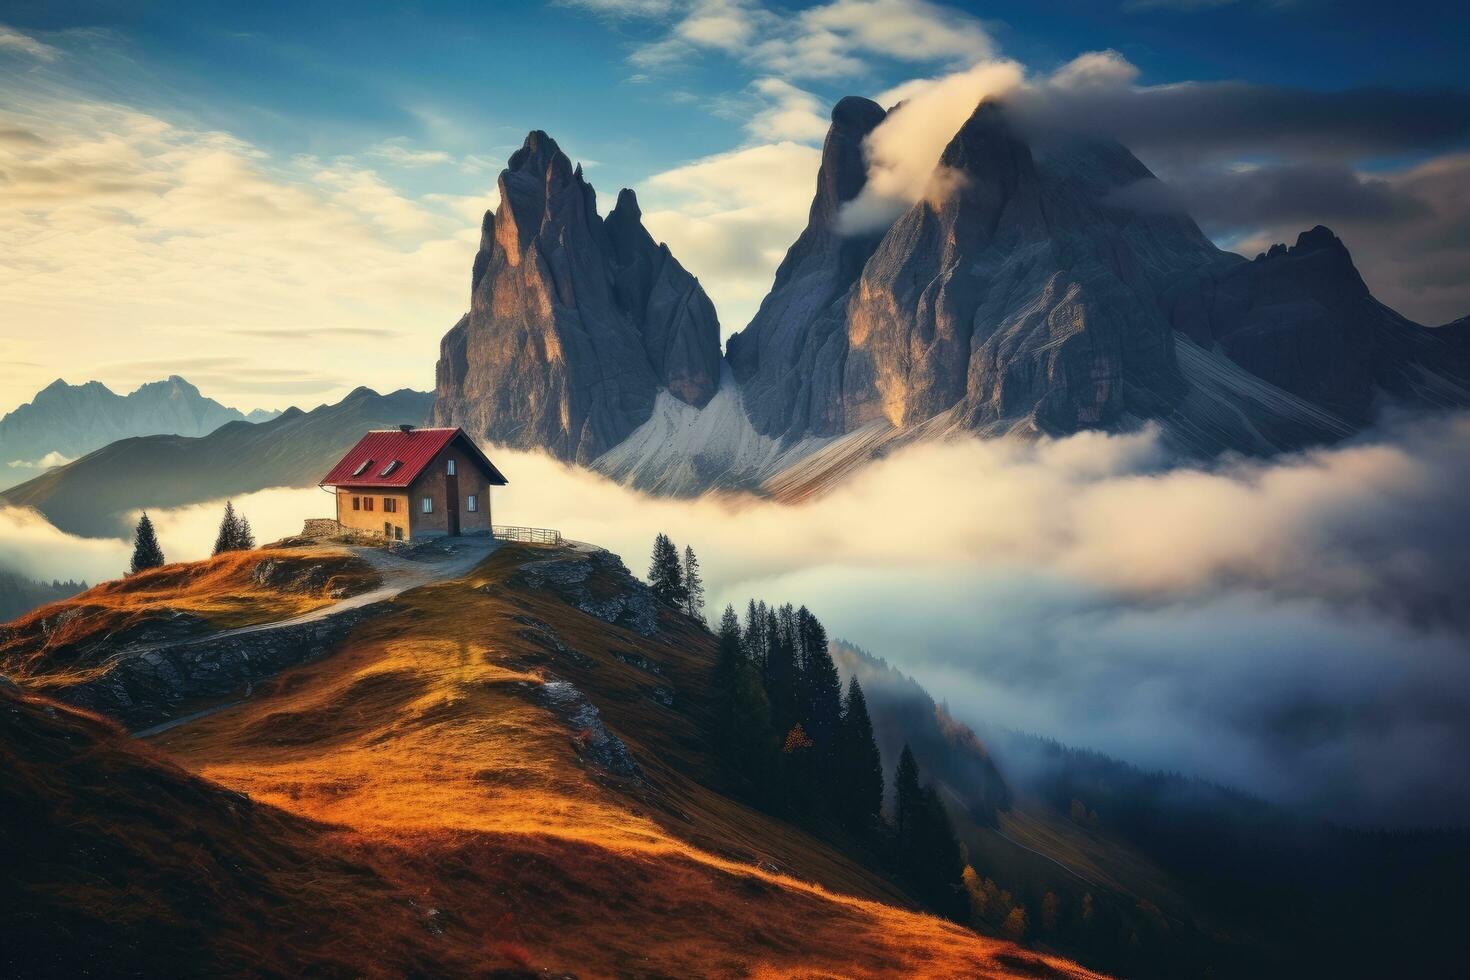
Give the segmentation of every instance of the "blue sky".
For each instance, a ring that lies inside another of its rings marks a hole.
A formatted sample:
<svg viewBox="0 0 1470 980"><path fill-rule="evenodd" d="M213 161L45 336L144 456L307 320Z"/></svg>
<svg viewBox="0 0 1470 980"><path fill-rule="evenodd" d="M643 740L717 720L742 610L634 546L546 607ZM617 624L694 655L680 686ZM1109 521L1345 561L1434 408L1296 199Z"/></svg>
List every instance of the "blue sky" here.
<svg viewBox="0 0 1470 980"><path fill-rule="evenodd" d="M3 232L13 258L0 261L0 286L12 299L0 331L0 409L7 409L56 376L99 378L122 389L173 371L245 407L329 400L355 385L429 387L437 340L464 305L477 211L493 204L494 175L530 128L545 129L586 166L606 208L622 185L638 187L650 226L711 289L728 333L743 326L805 214L825 109L844 93L872 95L990 61L1013 61L1038 84L1088 52L1111 52L1121 98L1161 84L1246 82L1255 87L1240 130L1198 154L1199 135L1140 134L1139 155L1198 204L1216 241L1247 251L1323 219L1344 235L1375 291L1407 313L1433 323L1470 312L1464 246L1422 254L1418 242L1457 240L1464 226L1468 66L1461 49L1470 27L1465 8L1308 0L1077 0L942 4L913 0L837 0L808 4L727 0L578 0L557 4L193 3L47 2L0 4L0 126L10 127L0 196L25 222ZM1310 138L1293 145L1255 121L1304 93L1327 93L1341 105L1304 109ZM1386 89L1395 99L1349 134L1353 89ZM1323 189L1310 207L1289 187ZM1406 133L1398 122L1422 114L1424 125ZM55 338L74 341L62 358Z"/></svg>

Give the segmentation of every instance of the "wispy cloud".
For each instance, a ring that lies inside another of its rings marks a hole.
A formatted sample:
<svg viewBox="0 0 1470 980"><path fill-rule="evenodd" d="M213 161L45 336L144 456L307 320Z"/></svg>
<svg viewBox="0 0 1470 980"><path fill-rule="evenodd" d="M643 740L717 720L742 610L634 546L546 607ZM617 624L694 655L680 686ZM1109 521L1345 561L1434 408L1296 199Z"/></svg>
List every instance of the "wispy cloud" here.
<svg viewBox="0 0 1470 980"><path fill-rule="evenodd" d="M50 62L58 60L63 55L59 49L38 40L31 36L4 25L0 25L0 54L11 53L22 55L39 61Z"/></svg>
<svg viewBox="0 0 1470 980"><path fill-rule="evenodd" d="M125 361L142 344L157 350L192 349L228 333L236 364L206 377L181 371L226 400L244 395L342 395L342 377L384 388L423 387L440 337L466 304L465 274L479 235L479 215L451 200L406 194L361 160L277 159L231 134L186 128L151 114L113 105L41 98L17 100L0 113L0 126L35 137L0 141L0 235L8 244L0 273L10 324L67 323L68 344L102 363ZM9 374L0 380L0 402L18 403L51 378L58 354L43 331L16 333L15 358L54 366ZM353 342L334 348L331 368L283 374L277 344L302 326ZM101 378L123 383L150 378Z"/></svg>
<svg viewBox="0 0 1470 980"><path fill-rule="evenodd" d="M759 70L790 79L848 78L865 72L871 58L918 63L970 63L993 56L994 46L984 23L969 14L925 0L836 0L797 12L748 0L683 0L679 2L648 4L579 0L574 5L621 17L652 19L668 23L664 37L635 47L629 60L644 72L669 68L706 52L722 53Z"/></svg>

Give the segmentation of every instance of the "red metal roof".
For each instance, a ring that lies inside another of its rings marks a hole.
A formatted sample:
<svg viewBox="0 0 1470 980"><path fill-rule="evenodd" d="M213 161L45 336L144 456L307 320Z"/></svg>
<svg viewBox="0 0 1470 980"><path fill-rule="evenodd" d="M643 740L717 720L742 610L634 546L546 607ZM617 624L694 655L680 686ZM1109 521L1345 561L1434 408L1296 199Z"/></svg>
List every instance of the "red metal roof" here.
<svg viewBox="0 0 1470 980"><path fill-rule="evenodd" d="M406 432L398 429L369 431L319 483L324 486L351 487L408 487L447 445L458 438L464 449L484 467L493 485L503 485L508 481L460 428L414 428ZM400 464L384 477L383 471L396 461Z"/></svg>

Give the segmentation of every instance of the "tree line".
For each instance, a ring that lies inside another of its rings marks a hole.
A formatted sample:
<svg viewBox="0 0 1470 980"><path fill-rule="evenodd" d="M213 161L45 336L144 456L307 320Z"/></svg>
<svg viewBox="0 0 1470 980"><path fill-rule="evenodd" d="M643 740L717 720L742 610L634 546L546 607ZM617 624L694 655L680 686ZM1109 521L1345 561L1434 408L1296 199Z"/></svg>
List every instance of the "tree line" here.
<svg viewBox="0 0 1470 980"><path fill-rule="evenodd" d="M717 626L718 650L711 685L716 745L724 764L741 781L758 807L804 823L822 835L839 837L874 855L932 910L962 922L970 913L963 854L934 782L924 783L912 751L905 743L895 774L892 817L885 816L885 775L864 693L856 676L850 679L844 692L823 625L806 607L772 606L751 599L743 623L733 606L726 607ZM680 551L665 533L655 538L649 573L651 590L661 599L698 619L704 603L704 589L693 547Z"/></svg>
<svg viewBox="0 0 1470 980"><path fill-rule="evenodd" d="M129 571L134 574L166 564L166 558L157 537L155 526L145 511L141 515L135 527L134 546ZM218 555L230 551L254 549L256 545L254 535L248 520L245 516L237 513L232 503L227 501L212 553Z"/></svg>
<svg viewBox="0 0 1470 980"><path fill-rule="evenodd" d="M963 882L965 860L935 783L924 783L911 749L905 743L895 773L891 819L884 813L885 775L863 689L854 675L843 690L822 623L806 607L774 606L751 600L743 625L733 607L727 607L718 626L719 646L713 680L717 743L727 763L747 781L765 807L816 827L831 825L879 858L930 910L963 921L969 905Z"/></svg>

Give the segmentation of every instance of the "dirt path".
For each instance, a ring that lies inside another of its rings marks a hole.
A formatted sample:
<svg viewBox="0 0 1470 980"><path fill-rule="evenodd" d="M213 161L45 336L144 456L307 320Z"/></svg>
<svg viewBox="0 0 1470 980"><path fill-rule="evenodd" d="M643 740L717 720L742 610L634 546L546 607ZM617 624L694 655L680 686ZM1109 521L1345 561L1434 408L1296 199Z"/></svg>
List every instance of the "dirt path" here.
<svg viewBox="0 0 1470 980"><path fill-rule="evenodd" d="M405 553L397 553L377 547L349 547L350 551L373 566L383 583L377 588L288 619L247 626L209 635L200 639L225 637L318 621L345 611L390 599L409 589L466 574L501 546L501 541L487 537L464 537L436 540L423 548Z"/></svg>

